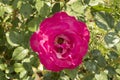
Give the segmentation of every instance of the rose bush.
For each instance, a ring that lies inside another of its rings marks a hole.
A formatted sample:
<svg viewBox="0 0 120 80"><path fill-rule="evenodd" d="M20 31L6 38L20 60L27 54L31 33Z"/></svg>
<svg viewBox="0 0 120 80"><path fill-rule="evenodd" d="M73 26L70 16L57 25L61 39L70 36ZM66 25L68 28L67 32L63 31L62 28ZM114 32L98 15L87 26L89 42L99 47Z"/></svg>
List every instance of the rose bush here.
<svg viewBox="0 0 120 80"><path fill-rule="evenodd" d="M77 20L76 21L75 17L69 16L67 13L63 12L56 12L52 17L48 18L45 19L40 25L40 29L34 33L33 34L30 39L30 43L32 50L38 53L41 63L49 70L55 71L59 71L65 69L72 69L76 67L80 64L81 64L83 58L86 54L88 50L88 46L90 35L89 37L89 32L87 28L85 23Z"/></svg>

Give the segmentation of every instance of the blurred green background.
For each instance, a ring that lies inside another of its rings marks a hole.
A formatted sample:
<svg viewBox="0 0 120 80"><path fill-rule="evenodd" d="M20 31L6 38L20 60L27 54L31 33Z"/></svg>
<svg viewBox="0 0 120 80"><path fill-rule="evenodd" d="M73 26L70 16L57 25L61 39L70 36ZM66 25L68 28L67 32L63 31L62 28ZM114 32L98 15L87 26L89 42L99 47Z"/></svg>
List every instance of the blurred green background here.
<svg viewBox="0 0 120 80"><path fill-rule="evenodd" d="M120 0L0 0L0 80L120 80ZM83 60L83 62L80 66L73 70L64 70L60 72L55 73L47 70L41 65L38 57L37 54L32 51L29 44L29 39L32 33L36 31L38 28L41 21L59 11L64 11L68 13L69 15L74 16L79 20L85 22L90 30L91 40L90 40L88 53Z"/></svg>

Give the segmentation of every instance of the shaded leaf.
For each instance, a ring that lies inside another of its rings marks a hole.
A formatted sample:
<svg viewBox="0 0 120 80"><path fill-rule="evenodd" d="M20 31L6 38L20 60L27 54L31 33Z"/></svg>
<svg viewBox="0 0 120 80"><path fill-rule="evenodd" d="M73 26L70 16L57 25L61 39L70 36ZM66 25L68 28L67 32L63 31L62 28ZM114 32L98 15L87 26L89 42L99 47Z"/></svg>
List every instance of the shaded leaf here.
<svg viewBox="0 0 120 80"><path fill-rule="evenodd" d="M97 24L99 28L101 28L105 30L108 30L107 26L103 23L97 20L96 19L96 24Z"/></svg>
<svg viewBox="0 0 120 80"><path fill-rule="evenodd" d="M55 3L52 9L52 13L59 12L60 10L60 3Z"/></svg>
<svg viewBox="0 0 120 80"><path fill-rule="evenodd" d="M87 70L93 72L91 71L97 72L98 71L98 67L96 63L91 61L88 61L84 63L84 65Z"/></svg>
<svg viewBox="0 0 120 80"><path fill-rule="evenodd" d="M114 26L114 20L112 16L108 13L104 13L100 12L100 14L104 19L110 28L113 28Z"/></svg>
<svg viewBox="0 0 120 80"><path fill-rule="evenodd" d="M86 4L89 4L90 0L84 0L85 5Z"/></svg>
<svg viewBox="0 0 120 80"><path fill-rule="evenodd" d="M115 27L115 31L118 32L120 32L120 20L116 25Z"/></svg>
<svg viewBox="0 0 120 80"><path fill-rule="evenodd" d="M94 74L87 74L89 75L85 75L84 80L93 80L94 76Z"/></svg>
<svg viewBox="0 0 120 80"><path fill-rule="evenodd" d="M118 54L116 52L112 51L110 51L109 55L108 55L110 59L114 59L113 60L118 58Z"/></svg>
<svg viewBox="0 0 120 80"><path fill-rule="evenodd" d="M3 75L4 77L4 72L0 70L0 79Z"/></svg>
<svg viewBox="0 0 120 80"><path fill-rule="evenodd" d="M30 63L24 62L23 65L28 74L31 76L33 73L32 67Z"/></svg>
<svg viewBox="0 0 120 80"><path fill-rule="evenodd" d="M32 13L32 8L30 4L26 3L27 4L23 4L20 9L20 12L24 17L29 18L31 13Z"/></svg>
<svg viewBox="0 0 120 80"><path fill-rule="evenodd" d="M70 70L66 69L65 72L72 80L77 76L78 70L79 68L78 67L72 70Z"/></svg>
<svg viewBox="0 0 120 80"><path fill-rule="evenodd" d="M7 67L7 70L6 68L5 73L12 73L14 70L13 66L9 66L11 67Z"/></svg>
<svg viewBox="0 0 120 80"><path fill-rule="evenodd" d="M107 64L105 59L102 55L98 57L97 57L96 61L97 59L97 64L101 67L105 67Z"/></svg>
<svg viewBox="0 0 120 80"><path fill-rule="evenodd" d="M112 16L108 13L104 12L97 12L94 14L97 25L101 28L106 30L110 30L109 29L114 27L114 20Z"/></svg>
<svg viewBox="0 0 120 80"><path fill-rule="evenodd" d="M90 51L92 52L90 52L93 57L97 57L101 55L101 54L100 50L96 49L92 50Z"/></svg>
<svg viewBox="0 0 120 80"><path fill-rule="evenodd" d="M115 75L116 73L115 69L113 68L115 67L107 66L106 68L108 71L108 75Z"/></svg>

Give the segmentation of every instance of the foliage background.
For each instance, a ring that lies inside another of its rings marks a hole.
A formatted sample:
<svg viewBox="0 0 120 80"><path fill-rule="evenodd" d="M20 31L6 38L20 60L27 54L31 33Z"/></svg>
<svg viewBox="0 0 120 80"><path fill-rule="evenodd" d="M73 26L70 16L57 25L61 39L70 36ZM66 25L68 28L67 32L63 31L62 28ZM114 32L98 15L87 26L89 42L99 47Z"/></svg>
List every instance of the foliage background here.
<svg viewBox="0 0 120 80"><path fill-rule="evenodd" d="M0 80L120 80L120 0L0 0ZM83 21L87 24L91 34L91 39L89 45L89 49L88 53L85 57L82 64L80 66L73 70L65 70L57 73L46 70L40 63L37 54L32 51L29 44L29 39L31 34L38 29L40 22L46 18L52 15L56 12L58 12L59 11L66 11L70 15L74 16L79 20Z"/></svg>

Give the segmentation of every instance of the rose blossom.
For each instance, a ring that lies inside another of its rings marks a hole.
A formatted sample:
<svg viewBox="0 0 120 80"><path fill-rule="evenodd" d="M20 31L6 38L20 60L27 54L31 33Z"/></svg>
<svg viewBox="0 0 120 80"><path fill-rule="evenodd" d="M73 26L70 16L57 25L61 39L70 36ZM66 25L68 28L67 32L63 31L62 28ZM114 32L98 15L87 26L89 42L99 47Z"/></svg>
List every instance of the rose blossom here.
<svg viewBox="0 0 120 80"><path fill-rule="evenodd" d="M85 23L82 22L75 19L75 17L69 16L67 13L63 12L56 12L52 17L48 18L45 19L40 25L40 29L34 33L33 34L30 39L30 45L33 50L34 51L38 53L41 63L49 70L55 71L59 71L65 69L73 69L79 65L80 64L81 64L83 58L86 54L88 49L88 45L90 36L89 37L89 32L85 24Z"/></svg>

